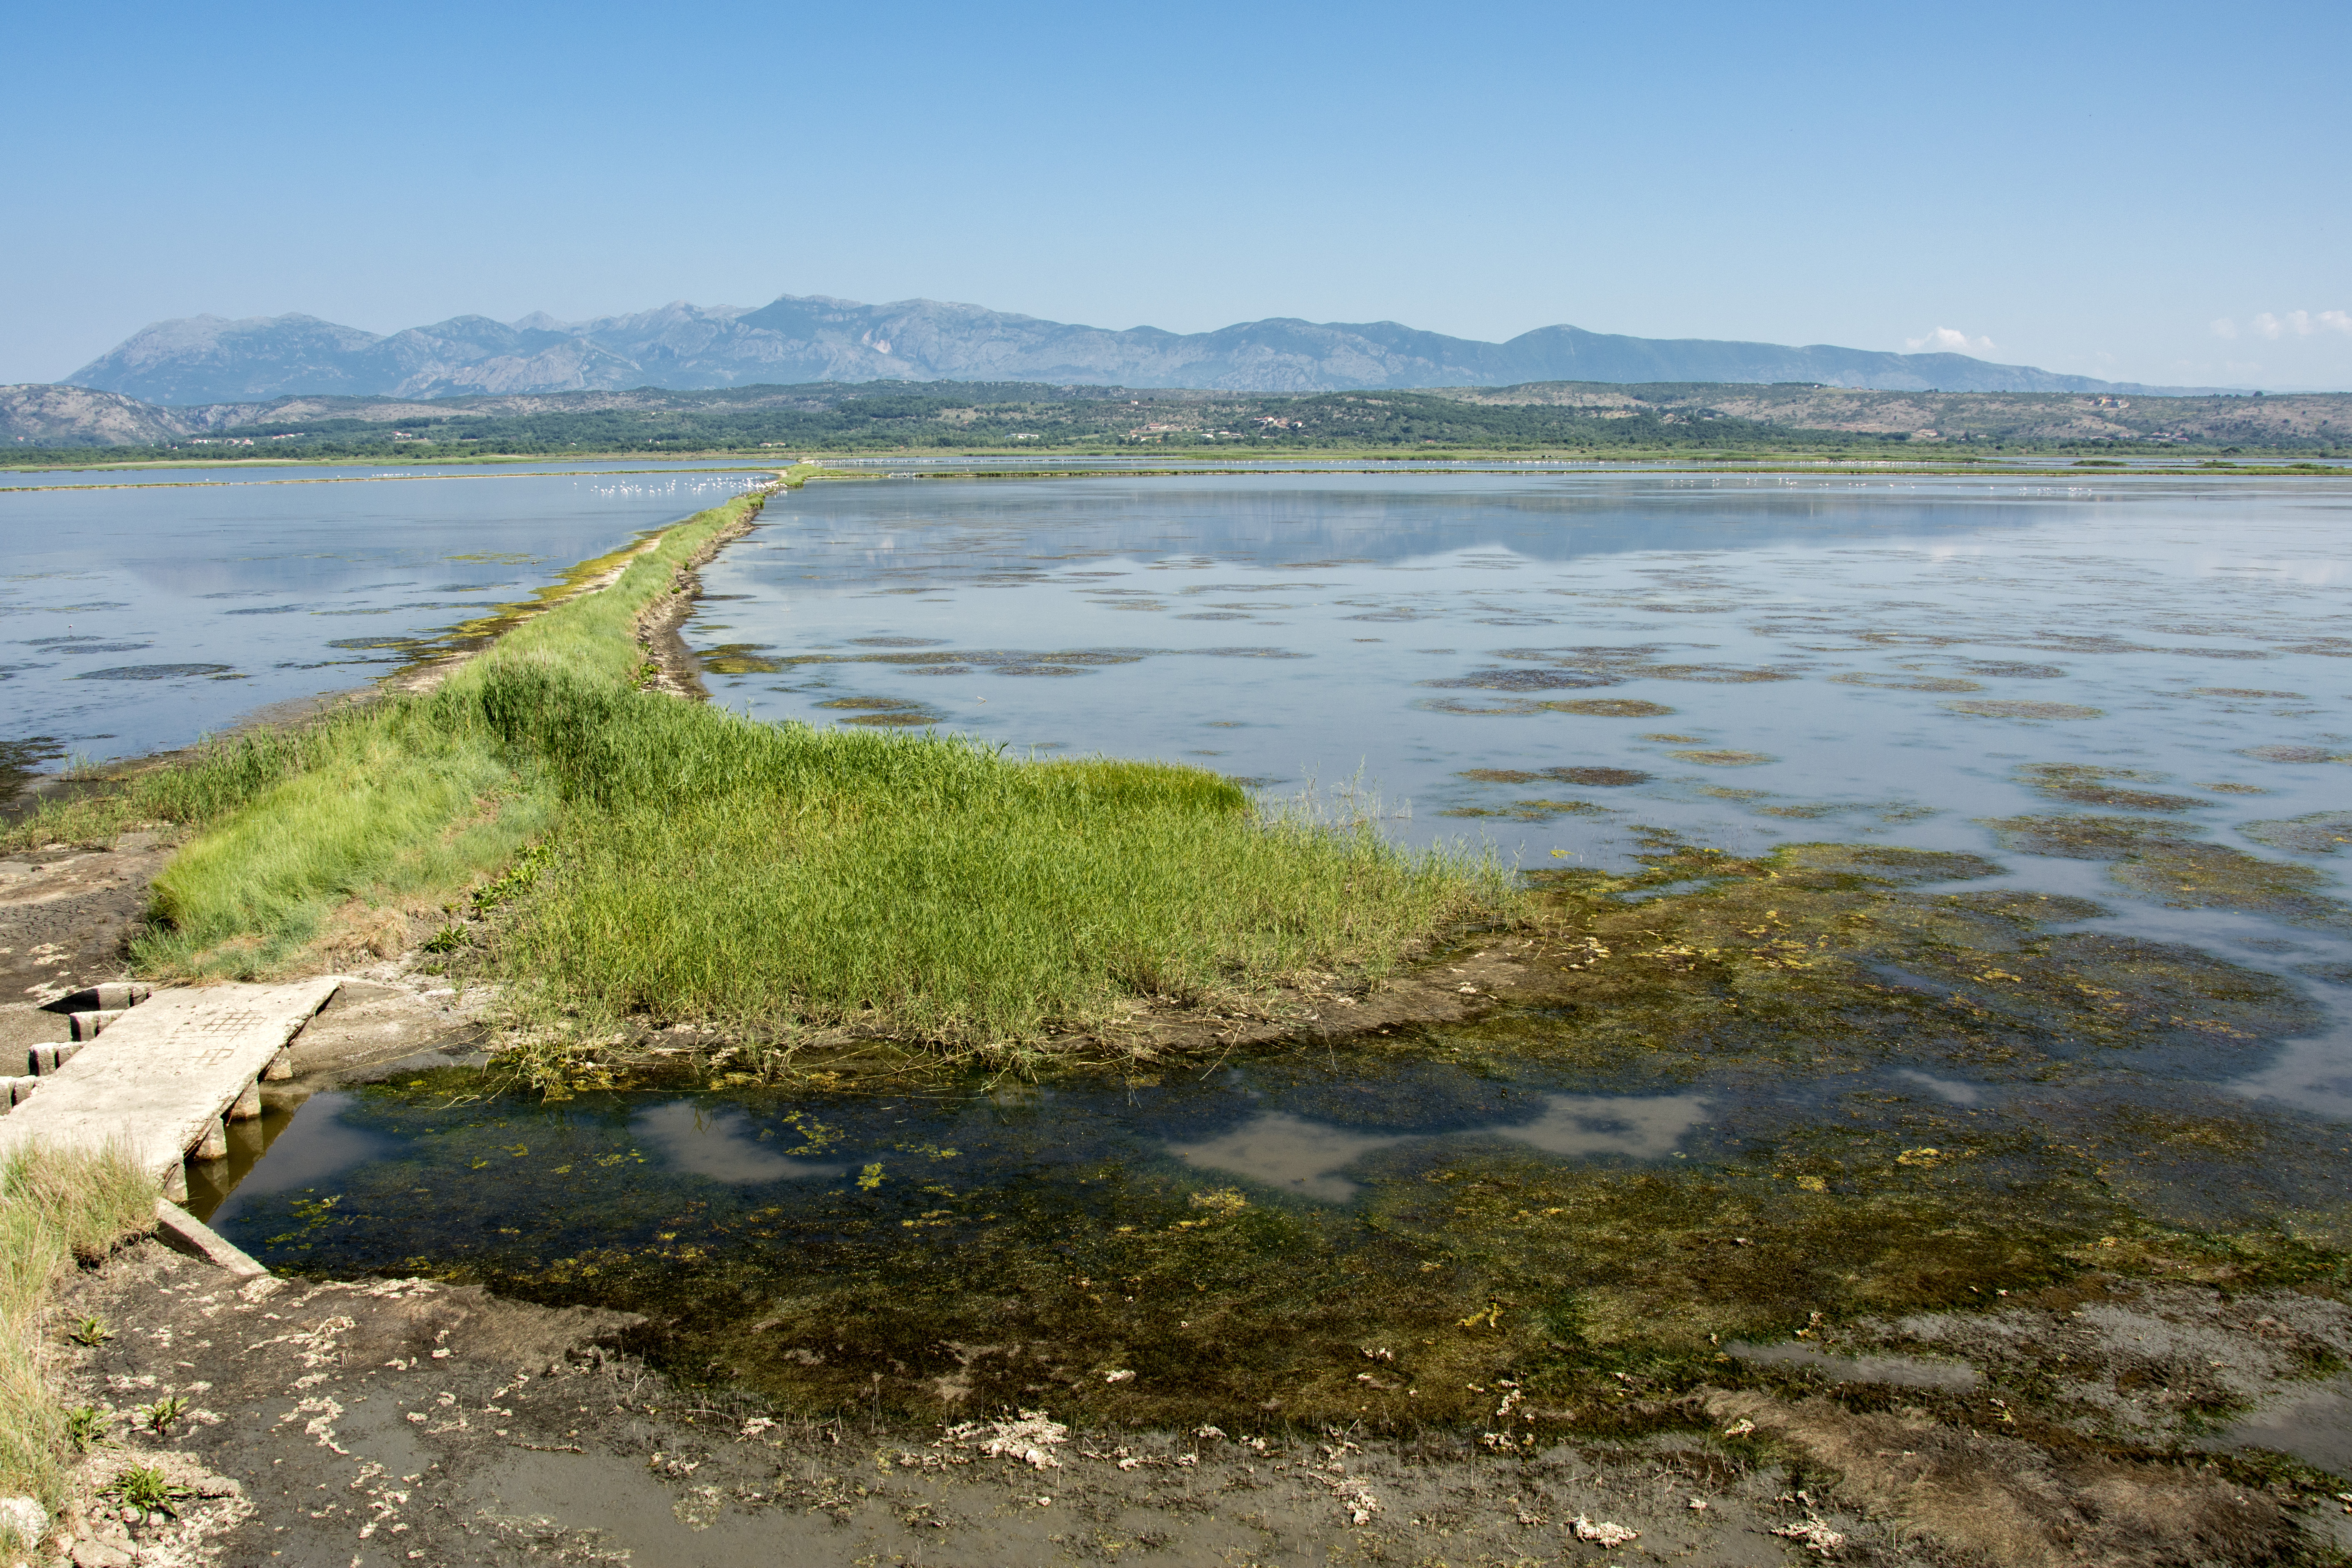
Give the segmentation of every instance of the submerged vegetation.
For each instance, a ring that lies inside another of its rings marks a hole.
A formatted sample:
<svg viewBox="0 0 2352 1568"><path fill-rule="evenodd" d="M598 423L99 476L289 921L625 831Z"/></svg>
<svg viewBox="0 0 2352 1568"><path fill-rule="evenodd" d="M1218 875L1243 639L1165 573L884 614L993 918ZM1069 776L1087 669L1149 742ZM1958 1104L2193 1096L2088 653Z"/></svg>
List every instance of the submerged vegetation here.
<svg viewBox="0 0 2352 1568"><path fill-rule="evenodd" d="M1468 1425L1522 1446L1687 1425L1691 1393L1778 1375L1741 1361L1743 1344L1825 1334L1917 1350L1907 1315L2019 1305L2062 1314L2136 1278L2342 1292L2347 1221L2334 1142L2253 1114L2222 1083L2263 1048L2318 1018L2294 985L2190 949L2086 930L2099 905L1980 882L2000 868L1972 855L1815 844L1741 858L1658 837L1639 871L1547 873L1543 918L1446 955L1517 965L1526 984L1482 1021L1366 1029L1347 1047L1259 1053L1213 1072L1066 1070L1036 1086L990 1074L865 1074L844 1054L798 1062L781 1080L640 1077L630 1092L467 1100L453 1070L371 1087L348 1116L402 1150L343 1179L337 1205L302 1195L249 1221L255 1246L299 1268L429 1271L553 1303L588 1299L648 1314L637 1344L690 1380L745 1384L799 1411L887 1408L920 1419L1048 1403L1060 1419L1244 1431L1292 1423L1400 1431ZM723 1136L649 1183L643 1164L691 1125ZM2006 1407L1952 1392L1941 1417L2000 1428ZM2184 1413L2227 1414L2223 1390L2183 1384ZM2144 1380L2147 1366L2119 1363L2051 1375Z"/></svg>
<svg viewBox="0 0 2352 1568"><path fill-rule="evenodd" d="M2005 846L2028 853L2110 862L2110 875L2119 886L2158 903L2176 908L2221 909L2263 914L2293 925L2352 933L2352 910L2321 890L2330 879L2315 868L2266 858L2200 840L2201 826L2174 818L2084 815L2048 815L1991 819L1987 824ZM2154 809L2173 810L2199 804L2182 797L2158 796ZM2342 814L2323 814L2304 822L2343 821ZM2306 841L2300 834L2292 847L2301 847ZM2143 796L2137 808L2152 808Z"/></svg>
<svg viewBox="0 0 2352 1568"><path fill-rule="evenodd" d="M113 795L49 809L17 830L23 843L100 835L144 818L195 829L156 883L155 924L134 946L142 969L156 975L259 977L360 950L404 952L412 920L425 921L447 964L508 983L509 1005L543 1044L685 1022L787 1044L804 1031L850 1027L950 1049L1010 1047L1109 1028L1126 1010L1173 1004L1242 1011L1296 978L1361 985L1456 921L1506 907L1513 897L1499 868L1478 856L1398 851L1367 821L1334 826L1255 806L1239 785L1198 769L1097 759L1029 763L957 737L771 726L646 689L638 620L692 562L759 510L749 497L697 516L637 553L612 585L529 619L428 693L394 693L299 731L227 741L132 777ZM454 921L470 890L493 882L529 844L543 869Z"/></svg>

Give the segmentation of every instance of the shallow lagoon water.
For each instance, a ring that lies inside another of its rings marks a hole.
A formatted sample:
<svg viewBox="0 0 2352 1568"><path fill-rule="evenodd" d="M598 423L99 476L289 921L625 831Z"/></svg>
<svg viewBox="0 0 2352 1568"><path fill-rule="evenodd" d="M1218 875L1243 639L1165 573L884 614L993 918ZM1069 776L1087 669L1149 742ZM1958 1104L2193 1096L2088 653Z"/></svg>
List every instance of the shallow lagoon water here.
<svg viewBox="0 0 2352 1568"><path fill-rule="evenodd" d="M290 1268L431 1270L551 1300L603 1300L650 1313L672 1367L752 1384L798 1405L1101 1402L1108 1372L1141 1368L1121 1412L1175 1420L1242 1408L1352 1415L1366 1345L1417 1343L1475 1383L1549 1352L1608 1360L1786 1333L1811 1311L1893 1311L2047 1282L2072 1250L2138 1225L2347 1241L2352 1035L2330 968L2349 959L2333 835L2263 827L2341 810L2352 733L2344 486L2160 481L2064 491L1983 483L1444 475L821 486L792 495L704 574L711 597L693 630L729 705L817 722L918 711L988 740L1198 761L1282 789L1364 770L1412 814L1389 821L1406 838L1486 830L1532 868L1622 866L1662 854L1646 824L1744 852L1799 839L1931 846L1992 860L1914 889L1918 941L1866 953L1864 974L1910 997L1890 1021L1831 1013L1743 1036L1723 1025L1568 1048L1610 1021L1545 1005L1348 1051L1276 1052L1126 1079L945 1079L894 1089L659 1089L540 1104L445 1070L311 1101L302 1182L240 1187L216 1221L258 1257ZM2123 815L2243 860L2081 858L2063 832L1979 820ZM2188 896L2214 865L2321 868L2303 903ZM2058 896L2028 947L2000 948L1996 907L2015 889Z"/></svg>
<svg viewBox="0 0 2352 1568"><path fill-rule="evenodd" d="M1983 821L2151 796L2194 838L2339 874L2352 762L2352 485L2150 477L2060 483L2033 479L1524 472L831 483L797 491L704 574L709 598L689 628L719 700L763 719L945 727L1008 747L1163 758L1213 768L1280 794L1362 777L1404 840L1483 836L1525 865L1623 866L1641 858L1647 826L1738 852L1790 841L1863 839L2000 855L2026 885L2107 901L2121 930L2222 946L2239 962L2305 977L2352 979L2352 933L2133 896L2096 866L2001 841ZM2337 1041L2305 1088L2352 1115L2352 1041Z"/></svg>
<svg viewBox="0 0 2352 1568"><path fill-rule="evenodd" d="M0 615L9 630L0 641L0 740L18 764L47 765L70 753L101 761L184 745L258 708L362 684L414 657L421 640L557 583L573 563L617 549L637 533L740 492L761 474L512 474L476 468L446 477L342 484L252 475L188 483L142 480L142 488L0 489Z"/></svg>
<svg viewBox="0 0 2352 1568"><path fill-rule="evenodd" d="M1899 830L1906 842L1981 847L1967 817L2029 810L2041 800L2012 775L2017 763L2084 761L2167 773L2221 826L2340 806L2352 741L2352 486L2149 479L2064 486L2014 480L1547 474L1421 474L816 484L793 495L706 574L707 606L690 629L730 707L818 723L924 719L1000 743L1190 761L1276 787L1366 773L1420 837L1463 831L1483 811L1502 843L1606 855L1633 819L1727 846ZM1598 763L1656 775L1634 790L1565 788L1542 769ZM1627 718L1577 710L1598 700L1646 705ZM1465 779L1468 770L1537 774L1513 783ZM844 700L896 700L904 710L856 711Z"/></svg>
<svg viewBox="0 0 2352 1568"><path fill-rule="evenodd" d="M106 466L0 469L0 489L111 488L198 484L239 486L299 483L340 483L358 479L403 479L445 478L495 478L557 474L602 474L683 473L753 468L761 466L723 460L607 459L582 461L513 459L493 463L385 464L280 463Z"/></svg>

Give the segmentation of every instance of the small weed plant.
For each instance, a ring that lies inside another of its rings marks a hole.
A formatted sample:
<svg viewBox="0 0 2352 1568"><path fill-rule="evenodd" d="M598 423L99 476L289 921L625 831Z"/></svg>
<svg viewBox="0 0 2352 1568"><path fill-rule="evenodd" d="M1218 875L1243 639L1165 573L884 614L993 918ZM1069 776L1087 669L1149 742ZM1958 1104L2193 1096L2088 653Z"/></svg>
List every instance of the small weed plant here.
<svg viewBox="0 0 2352 1568"><path fill-rule="evenodd" d="M99 1444L106 1436L110 1424L108 1417L97 1406L79 1405L66 1412L65 1426L66 1437L76 1452L86 1452Z"/></svg>
<svg viewBox="0 0 2352 1568"><path fill-rule="evenodd" d="M189 1487L170 1480L160 1467L142 1466L126 1468L105 1488L102 1494L118 1501L121 1506L177 1519L180 1505L194 1494Z"/></svg>
<svg viewBox="0 0 2352 1568"><path fill-rule="evenodd" d="M436 954L446 954L461 951L470 945L470 935L463 925L452 922L442 925L423 945L423 951Z"/></svg>

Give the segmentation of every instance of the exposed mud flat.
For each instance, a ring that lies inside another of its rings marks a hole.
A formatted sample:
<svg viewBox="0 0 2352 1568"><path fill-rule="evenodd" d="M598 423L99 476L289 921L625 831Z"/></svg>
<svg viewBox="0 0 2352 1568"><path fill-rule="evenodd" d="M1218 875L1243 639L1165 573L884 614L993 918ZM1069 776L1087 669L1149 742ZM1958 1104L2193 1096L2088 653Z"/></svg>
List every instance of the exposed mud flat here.
<svg viewBox="0 0 2352 1568"><path fill-rule="evenodd" d="M0 1049L65 1039L63 1016L37 1012L40 1005L81 987L127 977L125 942L144 921L150 884L172 855L173 845L168 834L141 832L125 835L107 849L59 843L0 859Z"/></svg>
<svg viewBox="0 0 2352 1568"><path fill-rule="evenodd" d="M1782 1373L1663 1400L1628 1388L1655 1432L1503 1447L1438 1431L1386 1437L1267 1421L1242 1430L1098 1430L1013 1409L930 1424L778 1417L754 1401L680 1386L616 1348L633 1322L624 1314L542 1309L423 1280L247 1282L146 1242L81 1279L66 1310L105 1316L116 1337L73 1355L76 1394L104 1414L109 1436L87 1462L94 1486L128 1465L157 1463L194 1486L180 1520L126 1524L82 1510L61 1522L68 1536L150 1562L732 1564L740 1562L997 1563L1118 1561L1129 1551L1183 1563L1586 1562L1609 1552L1717 1564L1835 1561L1900 1564L2318 1562L2352 1537L2336 1508L2234 1463L2102 1452L2055 1435L1996 1395L1976 1395L1973 1415L1921 1400L1918 1388ZM2220 1292L2174 1292L2100 1322L2109 1343L2197 1322L2221 1329ZM175 1395L187 1408L157 1434L137 1414Z"/></svg>

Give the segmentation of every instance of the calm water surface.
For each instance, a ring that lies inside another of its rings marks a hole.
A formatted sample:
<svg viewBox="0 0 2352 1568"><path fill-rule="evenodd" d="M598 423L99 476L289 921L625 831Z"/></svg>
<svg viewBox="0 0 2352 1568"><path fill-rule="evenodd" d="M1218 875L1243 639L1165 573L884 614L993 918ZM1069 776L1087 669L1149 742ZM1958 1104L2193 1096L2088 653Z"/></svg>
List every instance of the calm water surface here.
<svg viewBox="0 0 2352 1568"><path fill-rule="evenodd" d="M2339 804L2351 775L2341 763L2245 755L2255 746L2352 751L2352 486L2148 480L2103 488L1924 480L1436 475L832 484L796 492L707 573L707 606L688 632L723 670L730 654L782 668L714 680L722 700L759 717L829 723L920 719L1010 746L1187 760L1278 789L1364 773L1418 839L1465 830L1447 811L1519 811L1522 797L1579 797L1590 809L1488 830L1509 846L1606 855L1631 821L1664 824L1736 848L1783 837L1892 832L1927 847L1982 847L1969 818L2035 805L2012 770L2027 761L2125 766L2263 793L2207 795L2214 824L2288 816ZM1599 790L1553 779L1484 784L1465 772L1613 766L1650 777ZM1621 719L1562 710L1596 697L1654 703L1663 712ZM909 704L893 712L826 706L873 700Z"/></svg>
<svg viewBox="0 0 2352 1568"><path fill-rule="evenodd" d="M357 479L412 479L425 478L493 478L555 474L689 473L746 469L766 470L761 465L710 460L609 459L587 461L519 460L491 464L261 464L249 467L216 465L0 469L0 489L119 488L194 484L239 485L346 482Z"/></svg>
<svg viewBox="0 0 2352 1568"><path fill-rule="evenodd" d="M70 753L103 761L184 744L259 707L362 684L412 657L416 641L558 581L566 567L624 545L635 534L740 492L762 474L532 474L470 468L449 477L316 483L323 470L300 469L301 477L203 474L204 483L157 483L150 473L139 488L0 489L0 741L19 763L50 766Z"/></svg>

